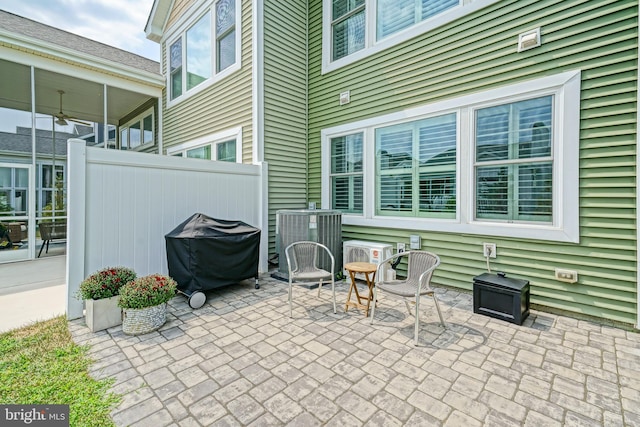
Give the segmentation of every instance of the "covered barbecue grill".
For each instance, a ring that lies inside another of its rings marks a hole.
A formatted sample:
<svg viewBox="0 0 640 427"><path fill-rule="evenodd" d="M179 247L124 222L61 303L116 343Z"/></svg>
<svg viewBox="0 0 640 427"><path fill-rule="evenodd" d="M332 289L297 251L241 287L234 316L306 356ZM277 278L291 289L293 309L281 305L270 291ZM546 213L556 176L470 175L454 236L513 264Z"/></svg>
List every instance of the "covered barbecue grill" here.
<svg viewBox="0 0 640 427"><path fill-rule="evenodd" d="M258 276L259 245L261 230L240 221L215 219L197 212L165 236L169 275L178 282L178 291L186 295L191 308L199 308L204 304L206 297L203 291L237 283L242 280L255 277L255 288L259 289Z"/></svg>

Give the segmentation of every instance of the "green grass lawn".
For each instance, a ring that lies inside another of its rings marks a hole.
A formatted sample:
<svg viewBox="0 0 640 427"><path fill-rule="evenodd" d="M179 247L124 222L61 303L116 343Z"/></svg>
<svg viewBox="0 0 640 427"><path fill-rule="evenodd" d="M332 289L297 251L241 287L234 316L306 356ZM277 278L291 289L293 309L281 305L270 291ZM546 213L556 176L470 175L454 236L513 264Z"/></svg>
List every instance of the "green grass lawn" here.
<svg viewBox="0 0 640 427"><path fill-rule="evenodd" d="M64 315L0 335L0 404L70 404L70 426L114 426L108 412L119 402L119 397L107 391L114 380L95 381L87 372L91 361L87 354L88 347L76 345L73 341Z"/></svg>

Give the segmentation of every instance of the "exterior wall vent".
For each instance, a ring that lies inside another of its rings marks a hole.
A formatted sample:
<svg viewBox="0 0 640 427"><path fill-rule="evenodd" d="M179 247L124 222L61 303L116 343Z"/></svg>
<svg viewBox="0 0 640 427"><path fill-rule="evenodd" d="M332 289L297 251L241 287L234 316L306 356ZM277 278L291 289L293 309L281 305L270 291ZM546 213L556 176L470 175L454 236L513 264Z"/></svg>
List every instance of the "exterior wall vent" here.
<svg viewBox="0 0 640 427"><path fill-rule="evenodd" d="M520 52L531 49L537 47L541 45L540 28L539 26L538 28L524 32L519 35L518 44L518 52Z"/></svg>

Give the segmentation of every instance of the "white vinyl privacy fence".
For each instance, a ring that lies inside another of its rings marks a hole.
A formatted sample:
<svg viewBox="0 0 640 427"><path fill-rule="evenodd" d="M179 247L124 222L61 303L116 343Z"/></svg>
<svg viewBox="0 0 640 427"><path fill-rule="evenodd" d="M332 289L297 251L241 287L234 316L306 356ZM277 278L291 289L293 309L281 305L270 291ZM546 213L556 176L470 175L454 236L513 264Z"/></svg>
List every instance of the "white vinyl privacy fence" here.
<svg viewBox="0 0 640 427"><path fill-rule="evenodd" d="M75 297L81 281L90 274L102 268L112 266L125 266L134 269L139 276L155 273L168 274L164 235L195 213L202 213L214 218L243 221L262 230L259 272L265 272L267 268L267 164L251 165L201 160L87 147L84 140L68 140L68 183L67 284L68 294L67 315L70 320L83 316L83 302Z"/></svg>

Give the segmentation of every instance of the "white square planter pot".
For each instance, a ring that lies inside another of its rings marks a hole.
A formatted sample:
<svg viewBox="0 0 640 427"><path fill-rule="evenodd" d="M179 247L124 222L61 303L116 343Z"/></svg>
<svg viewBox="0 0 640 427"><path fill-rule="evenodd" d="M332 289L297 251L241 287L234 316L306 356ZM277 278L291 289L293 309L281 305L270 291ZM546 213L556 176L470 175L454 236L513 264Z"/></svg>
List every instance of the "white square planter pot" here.
<svg viewBox="0 0 640 427"><path fill-rule="evenodd" d="M116 326L120 325L122 322L122 309L118 307L119 295L113 297L96 300L85 300L85 320L87 325L92 332L96 332Z"/></svg>

